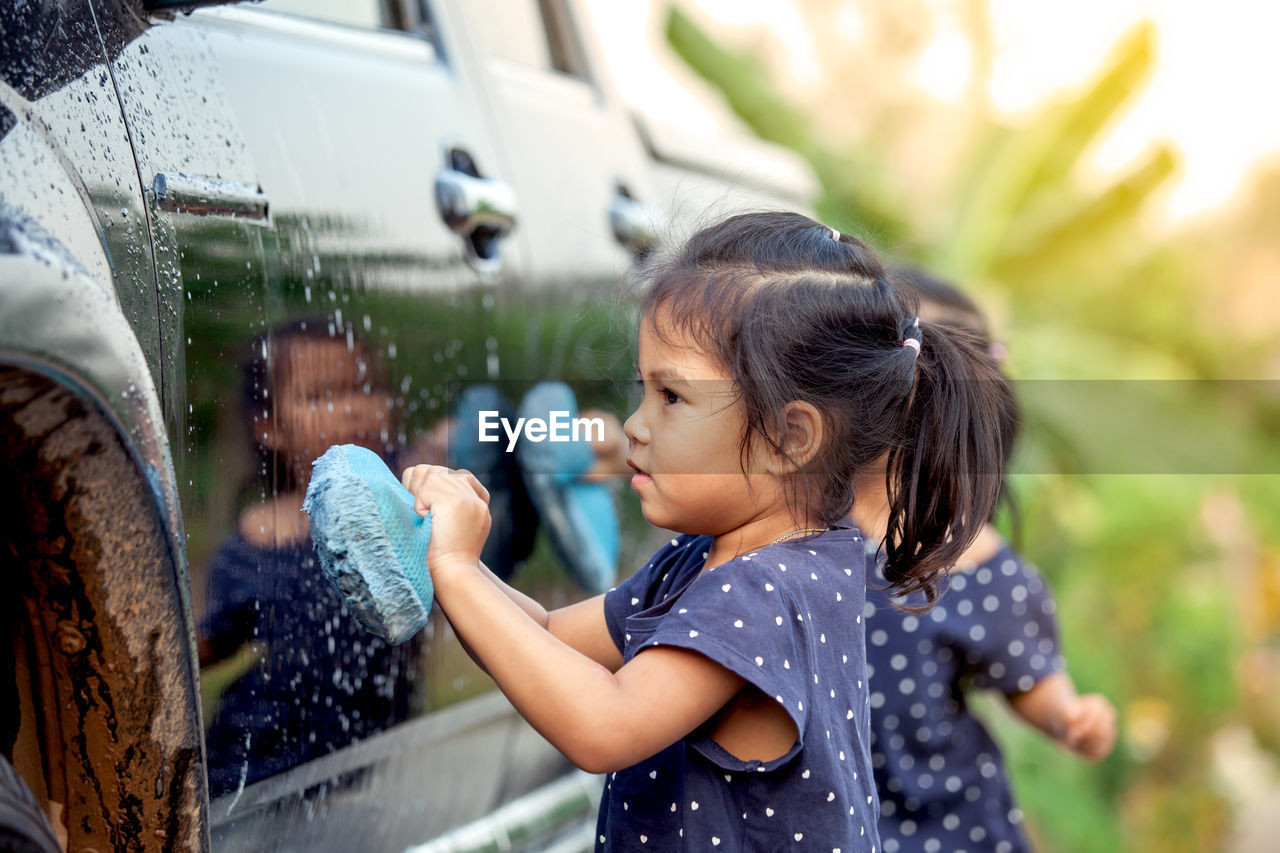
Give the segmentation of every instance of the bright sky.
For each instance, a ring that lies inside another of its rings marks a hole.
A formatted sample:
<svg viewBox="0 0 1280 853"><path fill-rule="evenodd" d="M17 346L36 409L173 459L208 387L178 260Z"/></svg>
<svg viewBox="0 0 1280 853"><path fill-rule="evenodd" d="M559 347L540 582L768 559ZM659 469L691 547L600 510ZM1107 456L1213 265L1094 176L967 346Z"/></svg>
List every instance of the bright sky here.
<svg viewBox="0 0 1280 853"><path fill-rule="evenodd" d="M1167 215L1174 219L1192 215L1230 199L1251 167L1262 157L1280 152L1280 113L1273 93L1280 71L1280 4L1245 0L1080 0L1054 3L990 0L997 54L990 93L997 107L1014 114L1049 94L1081 84L1096 69L1120 35L1141 18L1153 19L1157 28L1157 62L1153 75L1137 101L1095 152L1093 164L1106 173L1122 167L1159 138L1173 140L1183 151L1184 167L1168 199ZM694 127L711 123L706 106L690 97L681 83L656 66L651 46L635 36L647 30L656 37L650 10L654 1L589 0L619 85L628 99ZM710 18L733 24L767 23L794 59L793 73L800 79L819 73L812 65L807 35L787 0L691 0ZM943 99L959 96L969 72L968 47L953 25L957 0L930 0L943 23L921 61L918 78L922 88ZM832 26L857 34L856 13L838 15Z"/></svg>
<svg viewBox="0 0 1280 853"><path fill-rule="evenodd" d="M1035 93L1071 84L1099 63L1116 36L1142 17L1155 21L1157 29L1157 63L1148 86L1097 152L1097 164L1104 168L1121 166L1159 137L1173 140L1183 151L1186 168L1169 200L1169 213L1175 217L1188 215L1230 199L1250 167L1260 158L1280 151L1280 110L1275 109L1275 83L1280 77L1280 4L1250 0L1220 0L1210 3L1181 0L1092 0L1070 4L1030 4L1016 0L994 0L993 17L998 27L999 62L991 94L998 105L1016 108L1034 100Z"/></svg>

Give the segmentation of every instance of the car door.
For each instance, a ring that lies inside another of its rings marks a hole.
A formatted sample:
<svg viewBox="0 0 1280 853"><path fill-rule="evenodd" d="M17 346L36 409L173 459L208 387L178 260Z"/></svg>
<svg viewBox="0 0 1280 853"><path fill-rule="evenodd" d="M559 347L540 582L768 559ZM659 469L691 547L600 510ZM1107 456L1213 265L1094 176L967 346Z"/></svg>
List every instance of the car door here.
<svg viewBox="0 0 1280 853"><path fill-rule="evenodd" d="M468 36L466 56L481 79L487 117L512 169L513 182L526 215L519 239L528 246L530 276L538 289L575 290L594 299L613 297L610 289L629 268L635 248L650 241L656 228L651 212L652 200L646 155L634 125L611 86L604 63L595 55L594 42L578 29L585 20L568 0L476 0L447 6Z"/></svg>
<svg viewBox="0 0 1280 853"><path fill-rule="evenodd" d="M512 193L500 181L505 169L472 94L461 84L428 23L382 2L294 3L279 1L162 19L121 53L115 67L152 212L168 358L166 381L187 534L202 670L214 849L401 849L489 811L504 798L521 794L502 778L505 747L521 724L437 618L421 635L395 649L364 633L341 606L318 569L299 507L311 461L332 443L357 443L377 449L393 467L440 450L426 438L448 409L448 389L459 381L499 369L492 339L497 294L517 289L523 259L504 239L513 222Z"/></svg>

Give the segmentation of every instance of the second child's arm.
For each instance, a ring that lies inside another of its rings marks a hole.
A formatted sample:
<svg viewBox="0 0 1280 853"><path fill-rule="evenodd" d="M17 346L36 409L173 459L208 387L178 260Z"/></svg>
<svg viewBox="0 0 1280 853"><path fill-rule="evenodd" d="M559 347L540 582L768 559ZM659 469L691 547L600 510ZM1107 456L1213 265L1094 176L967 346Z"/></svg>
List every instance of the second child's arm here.
<svg viewBox="0 0 1280 853"><path fill-rule="evenodd" d="M1054 672L1037 682L1030 690L1009 695L1008 700L1012 708L1025 720L1067 748L1090 760L1100 760L1109 754L1114 744L1116 733L1115 709L1105 697L1099 694L1078 694L1070 676L1064 672Z"/></svg>

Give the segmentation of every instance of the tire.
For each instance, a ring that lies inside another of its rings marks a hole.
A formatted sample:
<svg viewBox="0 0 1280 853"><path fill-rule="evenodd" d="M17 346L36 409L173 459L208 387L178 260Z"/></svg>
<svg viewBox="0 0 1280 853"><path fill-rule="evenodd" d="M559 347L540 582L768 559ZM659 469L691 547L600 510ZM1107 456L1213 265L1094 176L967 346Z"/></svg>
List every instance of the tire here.
<svg viewBox="0 0 1280 853"><path fill-rule="evenodd" d="M0 599L0 651L14 666L0 665L0 755L9 755L39 802L60 803L71 849L133 853L207 849L207 813L198 694L182 567L176 561L152 483L112 419L95 401L44 375L0 365L0 582L16 594Z"/></svg>

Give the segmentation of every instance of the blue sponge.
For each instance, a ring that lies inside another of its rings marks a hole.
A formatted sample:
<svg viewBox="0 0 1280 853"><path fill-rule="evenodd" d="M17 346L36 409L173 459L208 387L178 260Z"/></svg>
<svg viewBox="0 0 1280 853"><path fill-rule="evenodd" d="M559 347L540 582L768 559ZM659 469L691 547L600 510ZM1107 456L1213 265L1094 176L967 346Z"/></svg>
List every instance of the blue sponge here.
<svg viewBox="0 0 1280 853"><path fill-rule="evenodd" d="M420 517L414 508L415 499L375 452L355 445L334 445L315 461L303 508L308 513L313 540L324 573L348 609L368 630L395 645L404 642L426 625L433 600L433 590L426 559L431 530L430 517Z"/></svg>
<svg viewBox="0 0 1280 853"><path fill-rule="evenodd" d="M604 484L582 482L580 478L593 464L595 456L586 440L531 442L526 436L517 445L517 457L529 495L550 535L553 546L577 583L590 593L605 592L614 585L620 546L619 526L611 494ZM570 419L578 417L576 398L569 386L558 382L541 382L530 389L519 406L518 417L549 419L551 412L567 412Z"/></svg>

